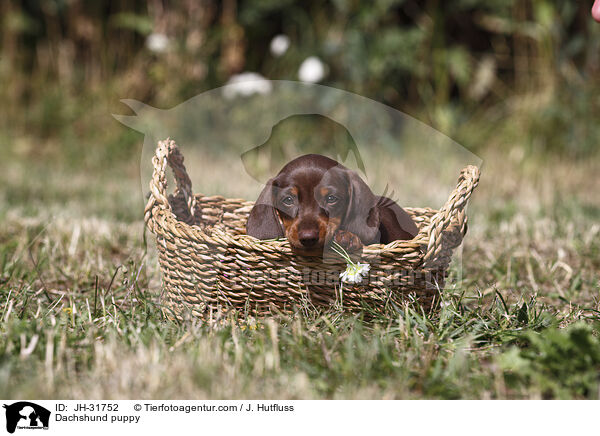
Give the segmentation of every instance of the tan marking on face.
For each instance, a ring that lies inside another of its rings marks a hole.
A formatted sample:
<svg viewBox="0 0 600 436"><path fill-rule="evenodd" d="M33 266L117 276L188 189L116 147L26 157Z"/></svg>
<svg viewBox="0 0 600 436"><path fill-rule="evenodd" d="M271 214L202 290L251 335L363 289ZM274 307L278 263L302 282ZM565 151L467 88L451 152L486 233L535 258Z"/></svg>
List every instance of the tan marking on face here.
<svg viewBox="0 0 600 436"><path fill-rule="evenodd" d="M277 210L278 215L284 227L285 232L287 237L288 230L292 227L294 220L295 219L290 218L286 215Z"/></svg>
<svg viewBox="0 0 600 436"><path fill-rule="evenodd" d="M278 212L282 223L283 223L285 235L293 249L296 249L301 246L298 236L298 232L297 219L288 217L284 214Z"/></svg>
<svg viewBox="0 0 600 436"><path fill-rule="evenodd" d="M319 235L319 240L316 246L310 249L306 249L299 240L298 231L300 220L297 218L289 218L282 214L280 215L285 231L285 235L289 242L292 249L299 254L309 256L322 256L324 248L331 238L329 228L329 219L325 216L319 216L317 220ZM339 225L339 219L336 225L336 229Z"/></svg>
<svg viewBox="0 0 600 436"><path fill-rule="evenodd" d="M327 225L327 230L325 238L325 244L328 244L333 238L337 232L341 225L341 218L339 217L329 217Z"/></svg>
<svg viewBox="0 0 600 436"><path fill-rule="evenodd" d="M319 236L319 247L322 249L327 241L328 229L328 224L329 220L328 217L324 216L319 216L318 220Z"/></svg>

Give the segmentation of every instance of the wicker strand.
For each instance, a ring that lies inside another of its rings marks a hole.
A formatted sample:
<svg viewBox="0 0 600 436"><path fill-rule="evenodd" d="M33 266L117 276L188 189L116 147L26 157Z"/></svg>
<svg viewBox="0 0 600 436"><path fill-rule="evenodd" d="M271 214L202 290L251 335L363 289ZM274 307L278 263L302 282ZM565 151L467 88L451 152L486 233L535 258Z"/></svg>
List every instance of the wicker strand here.
<svg viewBox="0 0 600 436"><path fill-rule="evenodd" d="M427 266L435 262L442 248L442 234L448 227L451 223L460 229L460 234L464 235L466 231L467 218L465 209L468 201L473 191L478 185L480 176L480 170L475 166L470 165L463 169L459 177L457 187L453 190L444 206L432 217L431 222L427 230L429 234L429 240L424 258L424 265Z"/></svg>
<svg viewBox="0 0 600 436"><path fill-rule="evenodd" d="M155 154L152 159L154 169L150 185L151 194L145 209L145 220L147 224L151 218L151 211L155 205L166 210L170 209L167 193L166 167L167 163L171 167L174 177L176 183L175 196L181 194L184 198L189 212L192 218L194 218L197 210L196 199L192 192L192 185L183 162L184 158L174 141L169 138L163 141L159 141Z"/></svg>

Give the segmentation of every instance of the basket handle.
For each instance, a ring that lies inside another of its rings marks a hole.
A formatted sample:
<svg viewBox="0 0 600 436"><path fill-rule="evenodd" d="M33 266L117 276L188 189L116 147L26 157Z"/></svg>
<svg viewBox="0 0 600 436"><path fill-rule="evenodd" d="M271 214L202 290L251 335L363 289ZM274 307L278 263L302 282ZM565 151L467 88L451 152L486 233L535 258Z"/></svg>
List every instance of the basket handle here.
<svg viewBox="0 0 600 436"><path fill-rule="evenodd" d="M167 187L166 168L167 164L171 167L176 184L175 195L183 194L185 200L189 211L193 218L196 208L196 201L192 192L191 181L183 164L184 158L175 142L169 138L159 142L152 160L153 166L153 174L149 185L150 189L150 196L145 209L145 213L146 223L149 220L151 211L154 206L158 206L163 209L168 210L172 209L168 200L167 191Z"/></svg>
<svg viewBox="0 0 600 436"><path fill-rule="evenodd" d="M472 193L479 183L480 171L478 167L470 165L461 171L456 188L452 192L444 205L432 218L429 227L429 242L423 258L424 264L436 258L441 248L441 234L452 222L456 222L460 229L461 234L465 234L467 218L465 208Z"/></svg>

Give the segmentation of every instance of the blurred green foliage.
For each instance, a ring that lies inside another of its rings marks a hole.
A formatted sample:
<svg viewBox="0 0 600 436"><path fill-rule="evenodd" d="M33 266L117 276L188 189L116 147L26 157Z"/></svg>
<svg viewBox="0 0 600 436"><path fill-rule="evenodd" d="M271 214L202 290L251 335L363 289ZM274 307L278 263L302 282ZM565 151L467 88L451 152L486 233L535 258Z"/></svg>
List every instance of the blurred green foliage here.
<svg viewBox="0 0 600 436"><path fill-rule="evenodd" d="M544 398L571 398L574 392L578 397L588 397L597 393L599 385L598 369L600 368L600 346L598 338L598 325L590 325L583 322L579 322L562 329L552 328L540 332L528 331L521 336L521 348L514 347L499 357L500 365L505 371L505 375L508 386L513 387L534 384L539 387Z"/></svg>
<svg viewBox="0 0 600 436"><path fill-rule="evenodd" d="M46 145L33 147L35 156L70 153L75 161L103 161L102 156L128 156L140 137L122 130L109 115L125 111L118 99L132 98L161 107L170 107L209 89L223 85L233 74L254 70L269 79L297 79L299 65L309 56L318 56L326 66L326 76L320 83L352 91L408 112L475 150L483 144L505 148L517 143L529 153L557 152L576 157L589 156L600 139L600 125L591 114L600 112L600 28L589 16L590 3L564 0L458 0L446 1L382 0L371 2L340 0L325 2L292 0L158 1L125 0L120 2L72 0L4 0L0 5L0 80L5 86L0 87L2 144L23 136ZM275 56L269 49L272 39L281 33L290 39L290 47L282 56ZM80 144L99 144L94 151Z"/></svg>

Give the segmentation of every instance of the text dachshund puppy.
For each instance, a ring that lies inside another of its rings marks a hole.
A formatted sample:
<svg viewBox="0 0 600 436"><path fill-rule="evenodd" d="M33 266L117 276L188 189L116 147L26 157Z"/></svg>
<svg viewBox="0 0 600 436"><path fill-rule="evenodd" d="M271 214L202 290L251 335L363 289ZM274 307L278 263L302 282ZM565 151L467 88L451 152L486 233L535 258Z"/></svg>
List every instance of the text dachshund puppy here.
<svg viewBox="0 0 600 436"><path fill-rule="evenodd" d="M299 254L318 256L323 255L323 250L333 240L349 251L361 250L363 245L381 243L386 244L395 240L410 240L418 233L418 229L408 214L392 200L386 197L376 196L358 174L327 157L315 154L308 154L295 159L284 166L277 176L268 181L250 213L247 225L247 234L263 240L283 237L287 238L293 250Z"/></svg>

